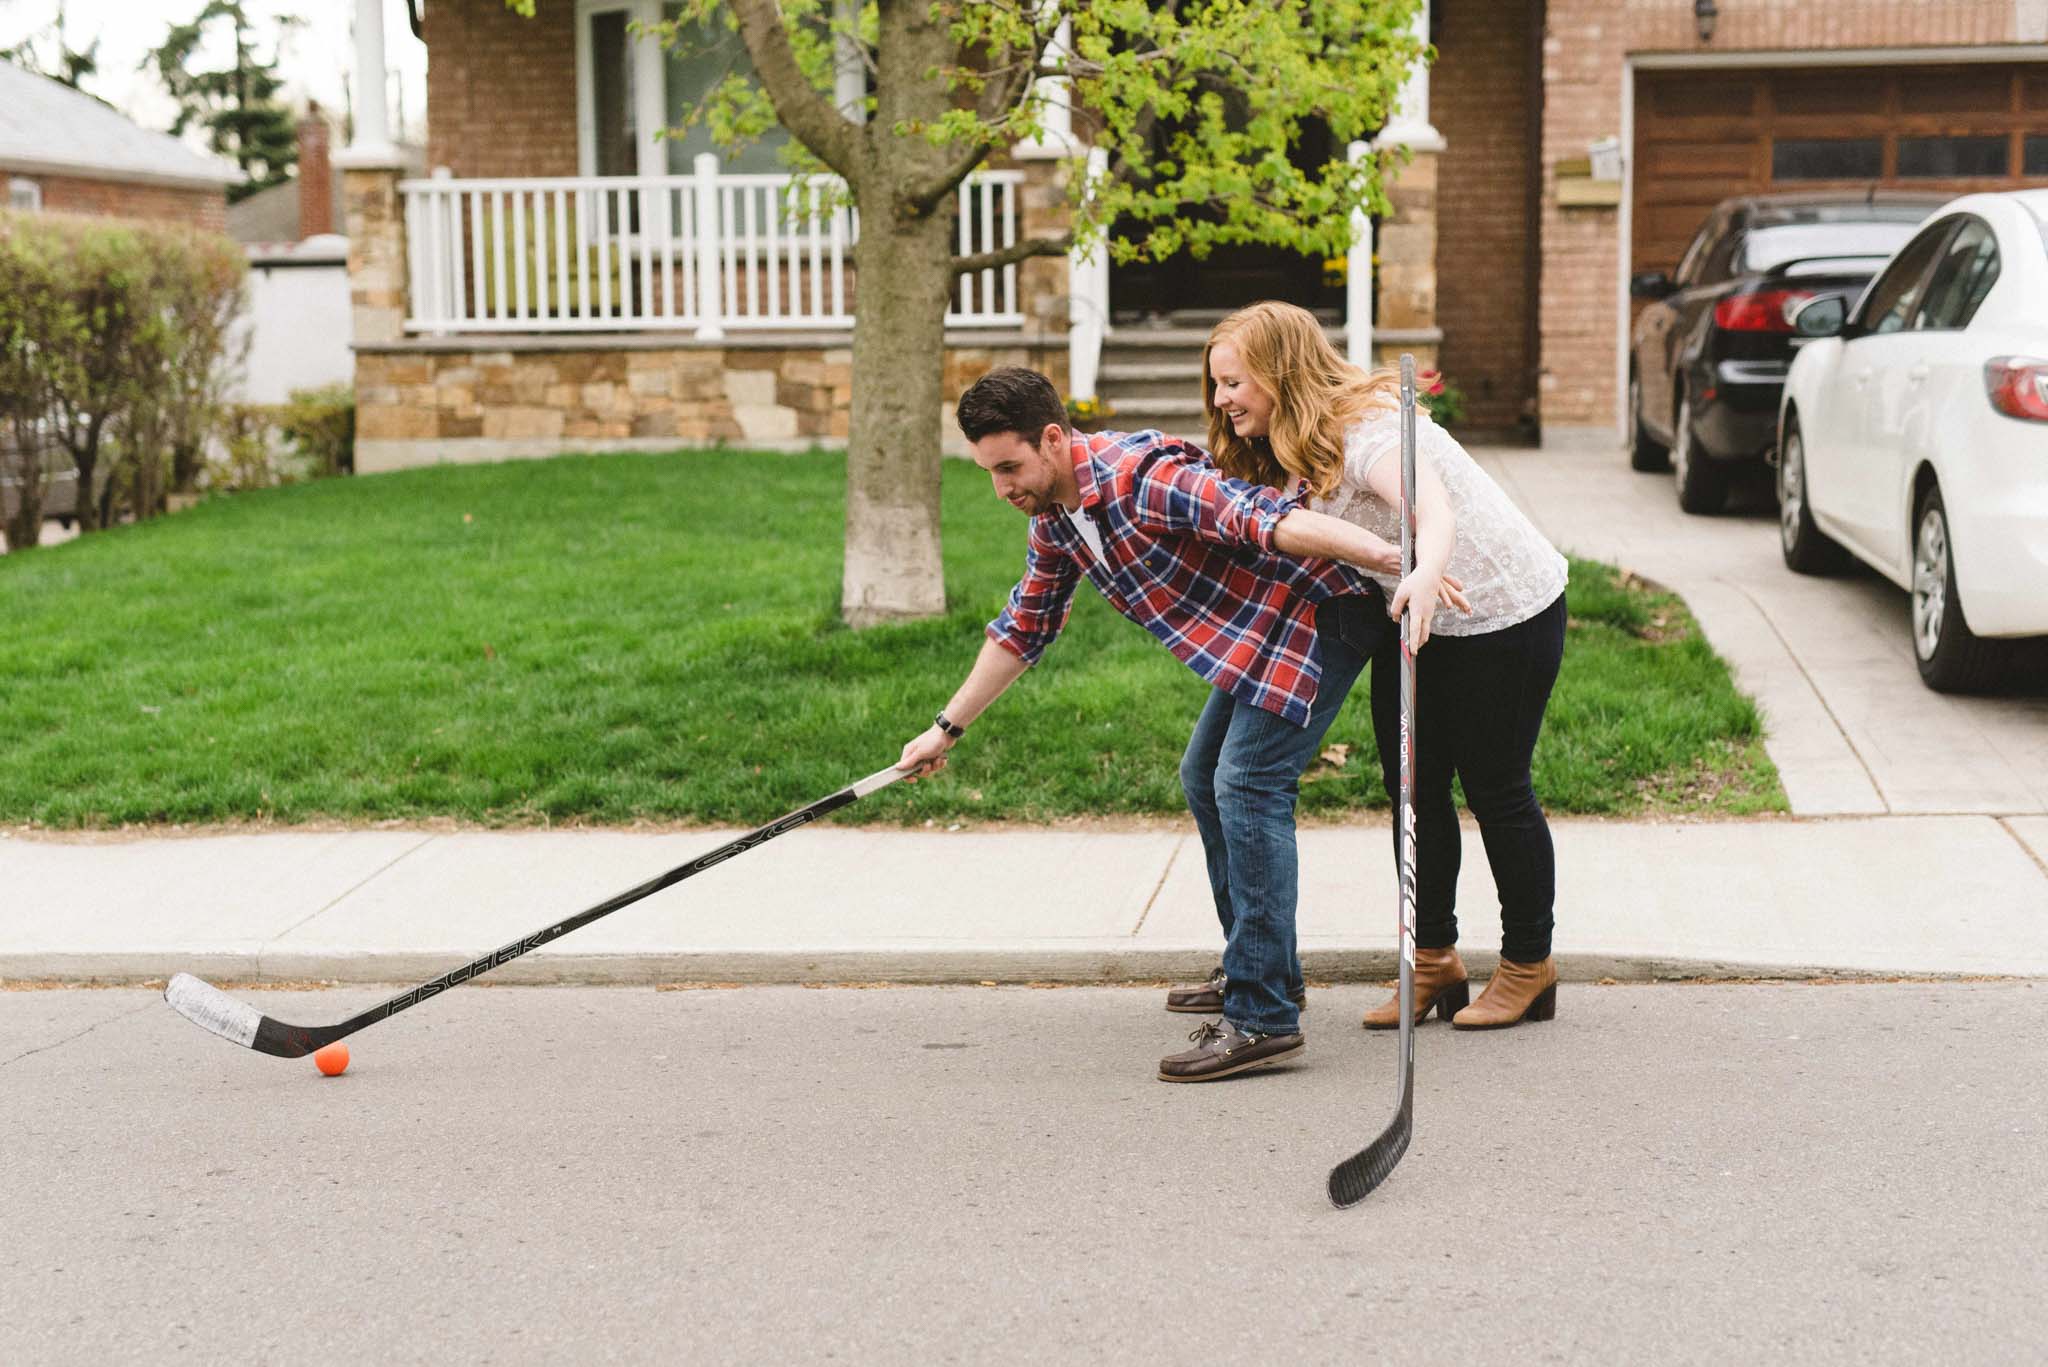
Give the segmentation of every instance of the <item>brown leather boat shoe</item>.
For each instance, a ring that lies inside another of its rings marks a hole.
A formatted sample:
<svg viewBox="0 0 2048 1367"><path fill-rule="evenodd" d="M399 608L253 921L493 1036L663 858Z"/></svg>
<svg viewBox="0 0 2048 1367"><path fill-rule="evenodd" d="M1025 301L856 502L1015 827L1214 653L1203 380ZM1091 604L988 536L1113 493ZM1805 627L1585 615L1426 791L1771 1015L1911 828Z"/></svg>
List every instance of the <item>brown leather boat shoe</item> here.
<svg viewBox="0 0 2048 1367"><path fill-rule="evenodd" d="M1223 1011L1223 993L1227 981L1222 966L1218 965L1203 984L1170 988L1168 993L1166 1007L1169 1012L1217 1015ZM1293 1000L1298 1009L1307 1010L1306 988L1293 994Z"/></svg>
<svg viewBox="0 0 2048 1367"><path fill-rule="evenodd" d="M1167 1082L1202 1082L1220 1079L1299 1055L1305 1047L1305 1038L1299 1033L1280 1035L1245 1034L1225 1021L1207 1021L1188 1035L1196 1047L1161 1059L1158 1078Z"/></svg>

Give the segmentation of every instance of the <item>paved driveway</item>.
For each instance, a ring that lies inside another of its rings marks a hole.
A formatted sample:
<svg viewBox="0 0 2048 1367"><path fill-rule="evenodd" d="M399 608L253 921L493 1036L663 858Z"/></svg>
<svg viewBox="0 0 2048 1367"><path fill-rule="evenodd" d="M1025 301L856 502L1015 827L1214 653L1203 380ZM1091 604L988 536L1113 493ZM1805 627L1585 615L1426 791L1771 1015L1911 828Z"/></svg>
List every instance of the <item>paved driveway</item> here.
<svg viewBox="0 0 2048 1367"><path fill-rule="evenodd" d="M1691 517L1678 510L1669 475L1633 473L1618 445L1604 443L1485 450L1475 453L1561 548L1623 566L1683 594L1714 645L1766 712L1768 752L1778 766L1795 813L1804 816L1879 813L2039 814L2048 811L2048 684L2005 698L1940 696L1919 683L1908 634L1908 595L1865 569L1823 580L1794 575L1782 565L1775 512L1767 494L1720 518Z"/></svg>

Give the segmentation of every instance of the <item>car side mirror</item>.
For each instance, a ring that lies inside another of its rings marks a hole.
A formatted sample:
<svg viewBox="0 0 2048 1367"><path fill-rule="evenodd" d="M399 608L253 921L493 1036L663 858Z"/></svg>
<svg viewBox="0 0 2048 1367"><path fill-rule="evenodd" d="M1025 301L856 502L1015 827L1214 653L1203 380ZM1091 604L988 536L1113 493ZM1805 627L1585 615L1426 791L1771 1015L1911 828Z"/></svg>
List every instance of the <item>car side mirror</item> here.
<svg viewBox="0 0 2048 1367"><path fill-rule="evenodd" d="M1797 309L1790 320L1794 334L1799 337L1812 338L1835 336L1844 332L1848 305L1841 295L1824 295L1808 301Z"/></svg>
<svg viewBox="0 0 2048 1367"><path fill-rule="evenodd" d="M1667 297L1676 291L1676 285L1666 274L1660 271L1635 274L1631 277L1629 286L1631 298L1658 300Z"/></svg>

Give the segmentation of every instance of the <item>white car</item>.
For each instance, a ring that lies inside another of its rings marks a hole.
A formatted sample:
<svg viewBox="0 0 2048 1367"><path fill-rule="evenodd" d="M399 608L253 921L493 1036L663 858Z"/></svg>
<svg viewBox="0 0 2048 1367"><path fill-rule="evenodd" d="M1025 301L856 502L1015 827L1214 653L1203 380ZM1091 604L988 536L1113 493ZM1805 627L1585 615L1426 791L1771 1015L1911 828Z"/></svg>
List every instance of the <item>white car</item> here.
<svg viewBox="0 0 2048 1367"><path fill-rule="evenodd" d="M2048 188L1968 195L1945 205L1889 262L1850 309L1841 297L1818 297L1794 315L1794 331L1804 340L1784 383L1777 452L1781 545L1788 567L1812 575L1841 567L1850 553L1912 593L1912 640L1922 679L1938 691L1969 691L2001 683L2015 655L2010 639L2048 634Z"/></svg>

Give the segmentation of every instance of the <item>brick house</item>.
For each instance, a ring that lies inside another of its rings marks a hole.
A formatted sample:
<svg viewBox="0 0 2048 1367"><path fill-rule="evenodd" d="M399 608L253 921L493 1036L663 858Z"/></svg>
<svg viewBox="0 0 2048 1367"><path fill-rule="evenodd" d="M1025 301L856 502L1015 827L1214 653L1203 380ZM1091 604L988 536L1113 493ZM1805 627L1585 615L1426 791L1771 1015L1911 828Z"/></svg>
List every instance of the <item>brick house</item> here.
<svg viewBox="0 0 2048 1367"><path fill-rule="evenodd" d="M2048 4L2041 0L1428 0L1419 19L1439 51L1433 68L1416 72L1380 142L1408 150L1385 221L1364 226L1346 268L1250 249L1154 268L1044 259L961 281L949 321L947 392L1003 360L1040 366L1077 395L1105 395L1124 424L1196 429L1199 339L1217 312L1258 297L1286 297L1320 310L1353 359L1384 361L1407 349L1466 389L1475 433L1555 437L1619 434L1629 272L1669 265L1708 205L1727 194L1789 186L1872 184L1953 190L2048 182ZM360 469L604 447L662 449L690 439L791 446L844 436L850 378L851 214L792 199L769 143L722 162L702 135L657 140L713 72L633 37L630 24L661 17L661 0L544 0L531 21L508 14L502 0L432 0L419 31L428 48L429 176L403 180L372 110L343 156L352 246ZM1068 165L1055 145L978 174L961 192L962 245L978 251L1058 221ZM381 4L358 0L358 66L382 69Z"/></svg>
<svg viewBox="0 0 2048 1367"><path fill-rule="evenodd" d="M103 102L65 85L0 61L0 189L6 192L0 207L184 223L220 232L225 225L226 187L246 178L236 166L191 150L175 138L141 128Z"/></svg>

